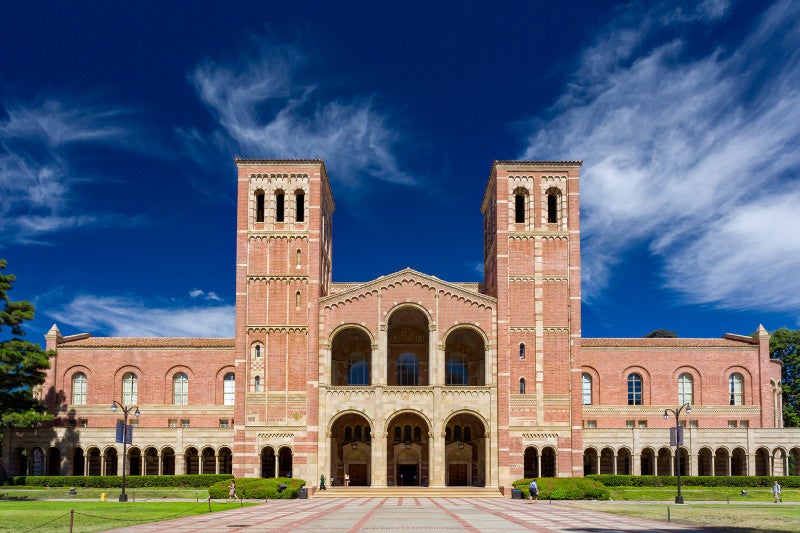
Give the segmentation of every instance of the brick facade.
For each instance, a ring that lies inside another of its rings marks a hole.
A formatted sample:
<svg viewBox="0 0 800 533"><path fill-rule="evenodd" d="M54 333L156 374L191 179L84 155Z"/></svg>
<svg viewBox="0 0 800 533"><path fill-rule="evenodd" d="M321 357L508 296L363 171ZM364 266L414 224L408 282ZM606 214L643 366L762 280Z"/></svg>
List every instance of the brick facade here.
<svg viewBox="0 0 800 533"><path fill-rule="evenodd" d="M675 421L662 416L685 400L693 410L681 418L686 424L682 472L711 475L787 473L791 465L800 474L800 431L781 428L780 366L769 358L767 332L761 328L752 336L728 335L718 339L585 339L581 337L579 162L495 161L481 202L484 219L484 282L452 283L408 269L362 283L332 282L332 225L335 206L324 163L319 160L237 160L236 328L232 339L62 337L56 326L47 334L47 347L56 351L42 394L55 418L52 427L6 431L3 461L10 473L115 474L122 472L121 445L114 443L114 423L120 418L109 410L112 400L136 402L142 412L129 451L131 473L149 475L224 471L245 477L291 475L315 482L322 474L339 482L347 472L353 485L507 486L520 477L579 476L592 472L661 474L674 472L675 447L669 448L669 428Z"/></svg>

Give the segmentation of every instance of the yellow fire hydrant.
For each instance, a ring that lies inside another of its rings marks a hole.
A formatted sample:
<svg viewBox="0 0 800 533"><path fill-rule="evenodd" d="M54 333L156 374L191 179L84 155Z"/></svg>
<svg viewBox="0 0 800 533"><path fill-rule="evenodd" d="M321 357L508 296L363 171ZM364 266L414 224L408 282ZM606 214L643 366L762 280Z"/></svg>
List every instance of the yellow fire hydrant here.
<svg viewBox="0 0 800 533"><path fill-rule="evenodd" d="M100 500L101 502L105 502L106 500L106 493L104 492L102 492L100 496Z"/></svg>

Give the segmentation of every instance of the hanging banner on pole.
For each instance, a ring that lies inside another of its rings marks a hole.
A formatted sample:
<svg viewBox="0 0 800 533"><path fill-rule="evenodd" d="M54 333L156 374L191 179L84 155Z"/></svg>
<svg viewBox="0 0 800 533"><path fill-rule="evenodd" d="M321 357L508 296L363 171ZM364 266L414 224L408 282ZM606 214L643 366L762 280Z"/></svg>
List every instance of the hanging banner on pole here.
<svg viewBox="0 0 800 533"><path fill-rule="evenodd" d="M116 429L115 442L119 443L123 443L123 437L125 444L132 444L132 426L130 425L124 426L124 423L121 421L116 421Z"/></svg>
<svg viewBox="0 0 800 533"><path fill-rule="evenodd" d="M117 421L116 424L116 431L115 442L118 443L123 443L123 436L124 426L122 421Z"/></svg>
<svg viewBox="0 0 800 533"><path fill-rule="evenodd" d="M684 426L679 426L675 427L670 427L670 446L683 446L683 434Z"/></svg>

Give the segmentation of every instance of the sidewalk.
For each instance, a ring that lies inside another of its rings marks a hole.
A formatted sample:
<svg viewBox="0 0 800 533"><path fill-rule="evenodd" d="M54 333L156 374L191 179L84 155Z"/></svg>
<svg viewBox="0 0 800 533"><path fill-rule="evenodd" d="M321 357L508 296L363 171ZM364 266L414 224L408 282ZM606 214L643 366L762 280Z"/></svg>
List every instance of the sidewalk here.
<svg viewBox="0 0 800 533"><path fill-rule="evenodd" d="M613 515L545 501L529 504L525 500L458 498L390 498L357 498L290 500L271 500L264 504L167 521L111 530L118 533L197 532L209 533L236 532L306 531L321 532L376 533L420 531L464 531L485 533L531 531L542 533L561 532L690 532L699 533L707 530Z"/></svg>

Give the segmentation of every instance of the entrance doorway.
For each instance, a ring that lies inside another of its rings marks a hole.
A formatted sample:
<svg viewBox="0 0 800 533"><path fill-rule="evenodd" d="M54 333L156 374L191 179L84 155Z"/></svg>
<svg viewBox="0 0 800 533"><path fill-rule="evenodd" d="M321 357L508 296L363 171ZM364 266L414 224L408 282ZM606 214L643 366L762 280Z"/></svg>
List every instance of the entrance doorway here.
<svg viewBox="0 0 800 533"><path fill-rule="evenodd" d="M397 464L397 474L398 486L417 486L419 483L418 468L418 464Z"/></svg>

